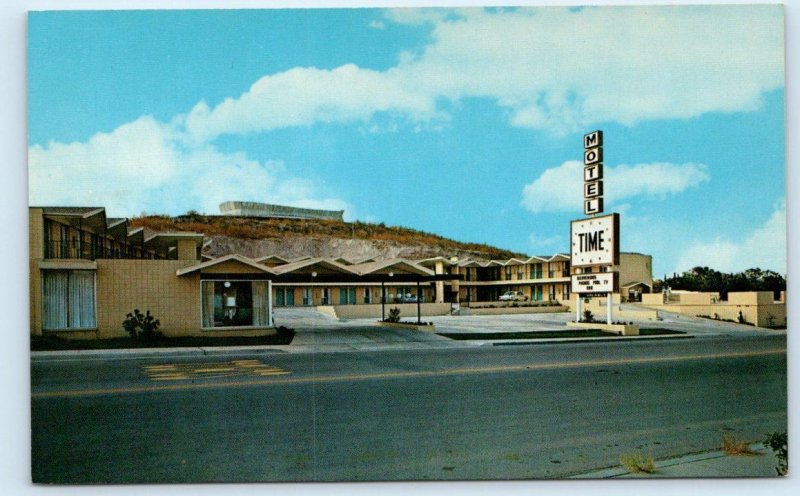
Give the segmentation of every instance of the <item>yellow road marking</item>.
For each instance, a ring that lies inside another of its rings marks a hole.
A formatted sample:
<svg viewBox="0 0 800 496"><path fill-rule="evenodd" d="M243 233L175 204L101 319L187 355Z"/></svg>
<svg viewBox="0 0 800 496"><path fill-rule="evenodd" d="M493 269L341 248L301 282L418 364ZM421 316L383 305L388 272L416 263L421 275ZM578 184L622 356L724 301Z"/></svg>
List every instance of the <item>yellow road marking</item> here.
<svg viewBox="0 0 800 496"><path fill-rule="evenodd" d="M182 374L172 374L168 375L161 375L151 376L152 381L153 380L188 380L190 377L186 375Z"/></svg>
<svg viewBox="0 0 800 496"><path fill-rule="evenodd" d="M52 391L32 393L32 399L62 397L72 397L117 394L125 394L180 390L224 388L275 385L285 385L385 379L396 379L420 377L429 377L522 371L621 365L632 364L698 360L786 354L786 348L753 351L684 355L665 357L626 358L618 359L593 360L559 363L510 365L504 366L478 367L406 372L387 372L367 374L353 374L333 376L320 376L300 378L266 379L223 382L213 382L151 386L141 386L87 390Z"/></svg>
<svg viewBox="0 0 800 496"><path fill-rule="evenodd" d="M237 370L235 367L213 367L209 368L192 369L194 373L203 374L201 373L229 372L233 372Z"/></svg>
<svg viewBox="0 0 800 496"><path fill-rule="evenodd" d="M159 381L197 379L207 379L245 375L263 376L268 375L283 375L291 373L282 369L268 365L256 359L248 359L246 360L236 360L228 362L214 363L187 363L163 364L142 366L142 369L149 378L154 381Z"/></svg>

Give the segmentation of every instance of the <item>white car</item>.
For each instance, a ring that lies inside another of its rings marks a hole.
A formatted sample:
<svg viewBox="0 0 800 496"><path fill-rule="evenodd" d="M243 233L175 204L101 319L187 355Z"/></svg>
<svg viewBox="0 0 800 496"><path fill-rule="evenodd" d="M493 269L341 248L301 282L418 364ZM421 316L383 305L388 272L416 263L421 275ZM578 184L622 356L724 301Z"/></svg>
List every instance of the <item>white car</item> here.
<svg viewBox="0 0 800 496"><path fill-rule="evenodd" d="M499 301L527 301L528 297L524 295L521 291L508 291L499 297Z"/></svg>

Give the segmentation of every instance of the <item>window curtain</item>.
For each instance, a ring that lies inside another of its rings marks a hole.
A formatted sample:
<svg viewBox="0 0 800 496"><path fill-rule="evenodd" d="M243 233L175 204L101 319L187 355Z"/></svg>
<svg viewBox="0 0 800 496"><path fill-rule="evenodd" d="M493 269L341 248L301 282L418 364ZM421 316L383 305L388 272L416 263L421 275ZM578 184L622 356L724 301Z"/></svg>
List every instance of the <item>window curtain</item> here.
<svg viewBox="0 0 800 496"><path fill-rule="evenodd" d="M201 285L202 301L201 320L203 328L209 328L214 327L214 281L202 281Z"/></svg>
<svg viewBox="0 0 800 496"><path fill-rule="evenodd" d="M74 271L69 274L69 281L68 285L69 295L69 316L70 318L69 327L74 328L96 328L95 319L94 271Z"/></svg>
<svg viewBox="0 0 800 496"><path fill-rule="evenodd" d="M254 281L252 284L252 304L253 326L257 326L261 327L269 325L268 310L269 303L268 300L268 285L266 281Z"/></svg>
<svg viewBox="0 0 800 496"><path fill-rule="evenodd" d="M64 329L68 328L68 312L67 308L68 302L68 273L59 271L43 271L43 329Z"/></svg>

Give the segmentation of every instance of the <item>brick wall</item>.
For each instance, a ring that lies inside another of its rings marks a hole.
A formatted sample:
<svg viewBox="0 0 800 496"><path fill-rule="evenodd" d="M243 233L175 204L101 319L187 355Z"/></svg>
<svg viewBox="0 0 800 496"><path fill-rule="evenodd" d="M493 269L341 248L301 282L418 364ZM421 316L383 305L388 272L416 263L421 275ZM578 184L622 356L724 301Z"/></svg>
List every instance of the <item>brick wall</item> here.
<svg viewBox="0 0 800 496"><path fill-rule="evenodd" d="M105 338L127 336L121 324L127 314L137 308L143 313L148 309L161 323L160 331L169 336L200 334L200 283L198 274L177 277L176 270L196 262L175 260L97 260L97 312L98 338Z"/></svg>

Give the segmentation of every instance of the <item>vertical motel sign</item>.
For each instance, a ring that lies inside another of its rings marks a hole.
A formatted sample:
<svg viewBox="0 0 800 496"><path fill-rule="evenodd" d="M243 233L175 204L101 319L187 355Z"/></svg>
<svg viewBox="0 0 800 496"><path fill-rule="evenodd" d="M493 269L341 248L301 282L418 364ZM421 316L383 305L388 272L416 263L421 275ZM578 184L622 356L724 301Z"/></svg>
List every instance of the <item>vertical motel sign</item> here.
<svg viewBox="0 0 800 496"><path fill-rule="evenodd" d="M603 132L599 130L588 134L584 135L584 215L595 215L603 212Z"/></svg>
<svg viewBox="0 0 800 496"><path fill-rule="evenodd" d="M606 295L618 290L619 283L617 273L610 270L613 266L619 265L620 230L619 225L619 214L597 215L603 213L603 134L600 130L584 135L584 212L589 218L572 221L570 229L571 265L577 272L571 276L571 292L580 295Z"/></svg>

